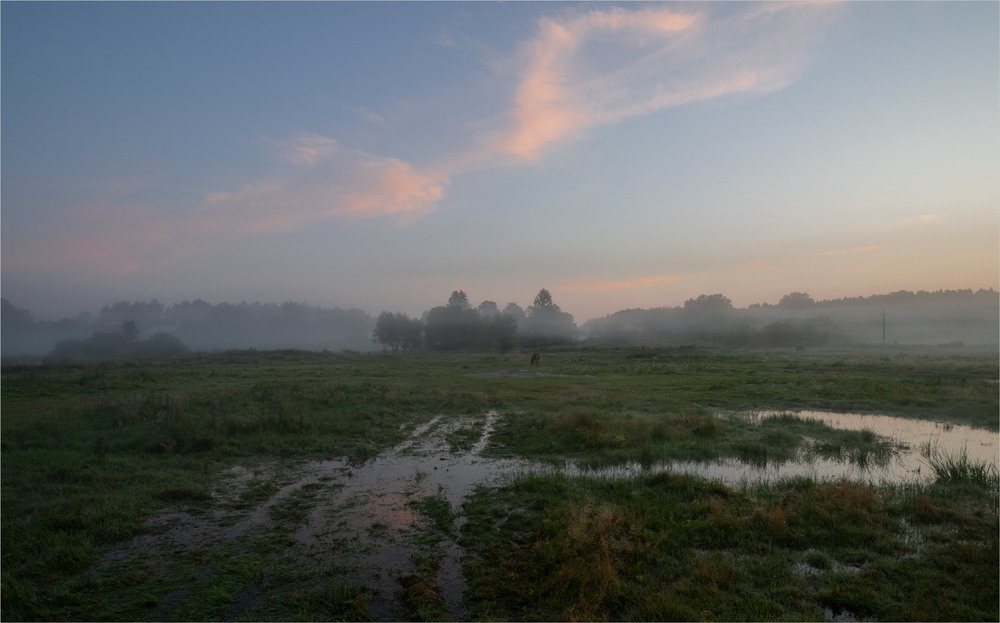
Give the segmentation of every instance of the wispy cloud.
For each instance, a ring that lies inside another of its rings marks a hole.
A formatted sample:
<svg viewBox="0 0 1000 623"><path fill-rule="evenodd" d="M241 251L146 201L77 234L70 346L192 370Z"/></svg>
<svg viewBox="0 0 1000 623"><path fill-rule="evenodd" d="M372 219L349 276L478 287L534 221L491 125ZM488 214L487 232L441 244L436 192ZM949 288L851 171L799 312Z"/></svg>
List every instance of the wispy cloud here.
<svg viewBox="0 0 1000 623"><path fill-rule="evenodd" d="M517 90L516 106L512 113L515 124L512 131L498 141L497 150L520 159L533 160L546 145L565 138L580 129L597 121L592 105L581 98L582 92L593 79L574 75L574 70L583 57L586 45L611 35L618 37L667 35L689 28L694 21L694 16L675 14L665 10L628 11L617 7L606 11L594 10L568 20L541 19L536 37L529 45L530 60Z"/></svg>
<svg viewBox="0 0 1000 623"><path fill-rule="evenodd" d="M511 122L486 152L474 148L451 155L448 164L431 169L390 156L379 156L343 146L333 138L304 132L269 144L279 161L292 168L278 169L246 183L241 189L208 192L198 215L203 227L250 233L300 228L318 220L340 217L360 218L393 215L401 223L427 213L443 198L449 179L471 165L477 167L497 152L523 162L537 159L548 146L574 137L586 129L665 108L739 92L761 92L785 85L793 74L785 58L796 55L772 41L782 30L800 22L776 19L772 10L757 24L754 11L740 11L724 19L714 19L709 11L677 12L657 7L629 8L613 7L566 12L559 17L540 19L535 36L525 44L526 54L519 56L524 68L508 118ZM359 105L353 112L370 123L385 124L384 118ZM746 34L759 25L760 33Z"/></svg>
<svg viewBox="0 0 1000 623"><path fill-rule="evenodd" d="M680 4L676 10L650 6L609 7L588 5L539 20L532 35L509 61L517 64L519 77L513 91L493 95L510 101L510 107L497 117L466 120L453 126L475 134L450 138L456 147L435 163L401 159L395 155L370 153L318 133L305 132L263 142L271 167L238 183L208 189L197 202L155 209L146 220L120 217L133 207L109 198L101 214L123 231L115 236L81 226L65 237L50 238L61 252L51 256L65 258L75 248L74 257L104 269L137 270L144 265L169 262L226 239L299 230L332 219L386 218L399 225L431 212L445 196L450 180L470 169L504 165L504 158L523 163L538 160L548 148L580 137L585 131L667 108L734 94L760 94L788 85L805 65L816 22L826 12L818 7L797 4L711 5ZM681 279L675 276L656 276L620 281L599 282L583 279L562 285L563 292L588 292L647 287ZM386 118L360 105L352 112L366 123L387 126ZM914 218L913 223L933 222L933 214ZM80 223L95 222L92 215L80 219Z"/></svg>
<svg viewBox="0 0 1000 623"><path fill-rule="evenodd" d="M717 19L706 7L682 6L683 13L661 8L628 9L617 7L568 14L561 19L547 18L540 20L535 37L526 46L528 60L517 89L515 105L510 114L511 128L494 143L494 150L519 160L535 161L548 145L576 136L588 128L615 123L623 119L697 101L716 98L733 93L764 93L788 85L803 67L812 29L807 27L807 19L816 17L816 7L792 5L751 6Z"/></svg>
<svg viewBox="0 0 1000 623"><path fill-rule="evenodd" d="M661 284L679 281L684 277L672 275L661 275L616 281L597 282L586 278L582 278L554 287L557 291L578 293L585 292L604 292L604 291L650 287Z"/></svg>
<svg viewBox="0 0 1000 623"><path fill-rule="evenodd" d="M287 140L272 140L264 143L276 164L269 172L233 190L208 191L199 202L166 208L121 201L111 193L69 208L58 232L50 231L44 242L13 242L9 248L17 252L4 255L32 266L66 267L89 274L126 275L154 265L176 262L241 237L300 230L311 225L337 218L366 218L390 216L399 224L426 213L443 197L447 180L437 175L423 173L399 159L382 157L340 147L335 140L315 134L299 134Z"/></svg>
<svg viewBox="0 0 1000 623"><path fill-rule="evenodd" d="M391 214L403 214L411 217L423 214L431 210L434 203L443 198L445 181L418 173L407 163L394 159L388 159L373 165L360 191L348 194L343 197L343 208L346 213L365 216Z"/></svg>
<svg viewBox="0 0 1000 623"><path fill-rule="evenodd" d="M297 166L313 166L337 152L338 145L335 140L324 136L312 133L299 133L289 139L275 142L280 157L285 160Z"/></svg>
<svg viewBox="0 0 1000 623"><path fill-rule="evenodd" d="M199 209L194 226L203 229L253 233L299 229L315 222L337 217L368 217L392 215L408 218L427 213L443 195L447 180L439 176L421 173L408 163L395 158L377 156L359 151L340 148L333 139L313 134L300 136L278 147L280 158L294 166L248 183L237 191L208 193Z"/></svg>
<svg viewBox="0 0 1000 623"><path fill-rule="evenodd" d="M451 155L448 164L434 166L366 152L341 145L336 139L314 133L301 133L266 144L281 165L234 190L210 191L181 229L241 233L293 230L330 218L363 218L392 216L398 224L430 212L443 197L450 178L498 153L526 161L538 158L547 146L569 139L584 130L664 108L739 92L761 92L787 85L800 65L804 49L803 18L813 8L794 5L755 5L717 17L711 11L682 4L683 13L657 7L628 8L616 7L570 11L538 21L535 36L526 43L522 77L516 89L516 103L508 113L512 124L485 153L475 148ZM385 124L384 118L360 105L353 112L370 123Z"/></svg>

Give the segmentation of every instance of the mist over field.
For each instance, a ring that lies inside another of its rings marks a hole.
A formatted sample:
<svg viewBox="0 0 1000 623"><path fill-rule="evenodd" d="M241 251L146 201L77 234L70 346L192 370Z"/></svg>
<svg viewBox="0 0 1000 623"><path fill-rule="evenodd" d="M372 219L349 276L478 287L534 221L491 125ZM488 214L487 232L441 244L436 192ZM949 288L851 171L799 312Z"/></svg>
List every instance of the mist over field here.
<svg viewBox="0 0 1000 623"><path fill-rule="evenodd" d="M688 301L684 307L621 311L584 324L590 338L616 339L642 343L693 341L738 346L815 346L831 344L982 345L997 345L1000 332L1000 300L996 291L991 290L965 290L930 292L899 291L891 294L817 301L802 293L790 293L777 304L755 304L742 309L731 308L717 298L703 297Z"/></svg>
<svg viewBox="0 0 1000 623"><path fill-rule="evenodd" d="M880 343L883 305L889 343L996 343L995 301L981 315L975 290L1000 285L1000 143L996 140L1000 119L1000 2L0 2L2 280L4 354L47 354L62 340L96 340L62 348L118 353L219 348L383 348L370 338L382 310L423 321L425 348L507 347L583 336L667 344L780 344L803 341ZM857 301L777 302L795 291L822 297L867 296ZM545 286L559 307L528 313L535 290ZM445 303L453 290L468 292L470 310ZM501 312L515 300L516 332L484 300ZM913 291L912 300L870 294ZM136 322L121 345L121 323ZM918 290L966 293L923 297Z"/></svg>
<svg viewBox="0 0 1000 623"><path fill-rule="evenodd" d="M375 313L360 309L324 308L296 302L274 303L210 303L200 299L169 304L158 301L121 301L102 307L96 314L82 310L57 320L37 320L31 310L19 308L14 301L2 300L2 357L47 357L59 360L171 356L187 352L245 349L359 350L506 350L576 343L664 346L719 346L791 348L862 344L997 346L1000 341L1000 293L990 290L898 291L890 294L816 301L804 292L791 292L775 304L761 303L737 309L723 294L702 295L688 300L682 306L623 310L578 324L543 288L532 304L523 308L515 302L502 306L490 300L472 301L464 291L455 291L447 302L412 318L403 313L385 310Z"/></svg>

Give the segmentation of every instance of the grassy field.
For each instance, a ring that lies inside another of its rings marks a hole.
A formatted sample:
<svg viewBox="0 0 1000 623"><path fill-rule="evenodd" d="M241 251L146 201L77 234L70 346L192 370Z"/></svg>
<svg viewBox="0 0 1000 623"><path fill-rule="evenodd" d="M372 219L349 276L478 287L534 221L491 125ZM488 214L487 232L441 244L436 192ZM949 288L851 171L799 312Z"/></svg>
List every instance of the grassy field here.
<svg viewBox="0 0 1000 623"><path fill-rule="evenodd" d="M498 413L483 460L514 459L554 464L567 460L593 466L731 457L750 462L789 460L806 442L859 458L892 450L890 441L785 417L760 425L718 415L726 411L807 409L886 414L999 429L996 350L887 348L803 351L579 348L543 352L541 366L529 368L527 354L232 352L160 361L75 365L4 366L1 374L2 614L3 620L282 620L386 618L349 564L350 556L378 541L401 539L389 524L371 524L363 542L327 535L303 564L301 526L348 481L327 475L284 480L259 466L339 459L359 471L412 437L422 424L451 423L446 440L453 453L467 452L481 435L476 416ZM940 475L926 485L886 486L798 479L768 485L734 488L688 476L661 474L618 480L533 473L497 486L482 486L458 504L432 492L404 502L413 524L405 532L409 570L391 577L404 618L648 620L821 619L839 616L901 620L996 620L998 616L998 488L995 468L931 454L928 466ZM245 517L264 512L263 531L198 540L170 551L129 551L131 544L158 537L174 515L210 534L236 533ZM460 612L447 606L447 545L460 549L464 596ZM226 495L220 483L238 467L252 474Z"/></svg>

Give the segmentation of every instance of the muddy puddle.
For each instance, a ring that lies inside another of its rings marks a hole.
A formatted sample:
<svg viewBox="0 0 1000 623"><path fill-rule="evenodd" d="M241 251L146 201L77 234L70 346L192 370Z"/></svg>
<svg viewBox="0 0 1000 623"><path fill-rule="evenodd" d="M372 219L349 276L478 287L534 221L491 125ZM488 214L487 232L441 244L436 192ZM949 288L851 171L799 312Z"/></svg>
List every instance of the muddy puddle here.
<svg viewBox="0 0 1000 623"><path fill-rule="evenodd" d="M261 543L281 543L270 549L274 568L290 564L338 579L364 591L371 616L381 621L410 619L400 599L401 579L414 571L415 555L438 558L436 582L450 619L461 619L465 613L462 595L466 583L461 568L463 552L458 543L463 500L479 485L498 486L518 475L533 472L620 478L665 471L698 475L734 486L801 475L823 480L845 478L870 481L913 482L930 480L934 475L919 453L922 444L929 443L947 452L966 451L971 460L997 463L998 433L965 427L879 416L805 412L797 415L817 419L835 428L866 429L902 442L906 446L885 466L864 469L848 462L818 459L757 466L733 460L706 463L674 462L649 466L627 465L605 470L585 470L569 464L558 467L522 460L483 457L499 415L490 412L465 418L437 417L407 430L408 439L373 459L360 464L344 459L296 462L277 461L251 467L233 466L222 473L212 494L212 509L198 513L170 512L148 520L149 533L117 546L103 557L98 567L157 557L166 562L185 552L243 552ZM225 619L247 618L269 597L272 572L267 569L241 591ZM190 595L195 583L212 582L205 571L186 586L162 597L148 618L172 618L172 609ZM433 522L419 505L429 499L448 504L450 525L429 532ZM755 413L724 416L762 420L775 414Z"/></svg>
<svg viewBox="0 0 1000 623"><path fill-rule="evenodd" d="M374 459L361 463L341 459L301 462L271 462L252 467L234 466L223 472L212 494L212 510L202 514L169 512L147 521L149 532L108 552L96 567L159 555L168 556L201 551L243 551L279 536L284 545L275 557L299 567L331 573L331 560L345 582L364 591L367 607L376 620L405 620L410 618L399 599L400 579L414 571L416 555L439 558L436 581L450 619L460 619L465 613L462 596L466 583L461 571L462 550L456 539L464 519L460 514L463 500L479 485L500 485L507 478L530 471L535 466L525 461L482 457L497 418L495 411L477 417L433 419L410 430L408 439ZM226 619L245 618L268 597L268 573L241 591ZM453 521L435 534L427 530L431 521L418 507L429 498L447 503ZM184 600L191 586L162 597L151 618L171 618L170 605ZM455 448L447 438L459 430L470 443L466 449Z"/></svg>

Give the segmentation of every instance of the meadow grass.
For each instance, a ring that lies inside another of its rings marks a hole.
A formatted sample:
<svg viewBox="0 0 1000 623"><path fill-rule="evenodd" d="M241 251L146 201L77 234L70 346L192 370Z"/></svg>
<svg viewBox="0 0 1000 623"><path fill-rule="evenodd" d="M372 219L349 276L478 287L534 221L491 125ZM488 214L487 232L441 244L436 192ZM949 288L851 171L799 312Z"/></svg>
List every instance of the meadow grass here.
<svg viewBox="0 0 1000 623"><path fill-rule="evenodd" d="M222 503L210 495L223 468L271 461L341 457L364 461L400 442L413 427L437 416L502 413L486 454L595 465L734 457L751 462L786 461L808 444L815 453L867 462L891 450L877 436L837 431L789 415L756 423L714 415L721 410L845 410L937 419L998 430L998 396L996 352L880 349L809 351L577 348L546 352L536 377L485 376L528 368L527 353L385 354L246 351L159 361L2 367L0 456L2 564L0 614L5 620L264 619L370 619L364 591L350 585L348 572L335 563L307 571L282 558L293 528L317 501L306 489L269 508L274 533L247 550L224 545L153 559L146 565L93 567L107 549L150 530L143 521L170 507L197 514ZM429 520L426 539L454 538L457 514L465 513L460 536L468 551L469 618L823 618L823 608L879 618L996 618L996 478L951 477L945 468L934 486L883 490L857 485L817 485L804 480L740 492L693 478L668 476L619 483L530 476L505 489L483 491L460 510L429 497L417 507ZM969 596L906 604L907 591L926 595L933 579L976 587ZM277 484L261 477L225 503L233 513L252 507L274 493ZM441 617L440 605L419 600L420 586L412 591L412 617ZM476 440L475 430L456 429L448 438L454 450L467 450ZM506 577L514 588L488 588ZM819 572L800 577L800 564ZM436 562L422 559L424 577Z"/></svg>
<svg viewBox="0 0 1000 623"><path fill-rule="evenodd" d="M689 476L662 474L627 480L528 476L500 490L483 490L467 502L462 544L472 553L468 564L470 618L493 620L821 620L834 615L880 620L979 620L996 618L997 610L997 517L994 490L967 493L944 503L936 489L905 490L842 482L820 484L802 479L769 486L735 489Z"/></svg>

